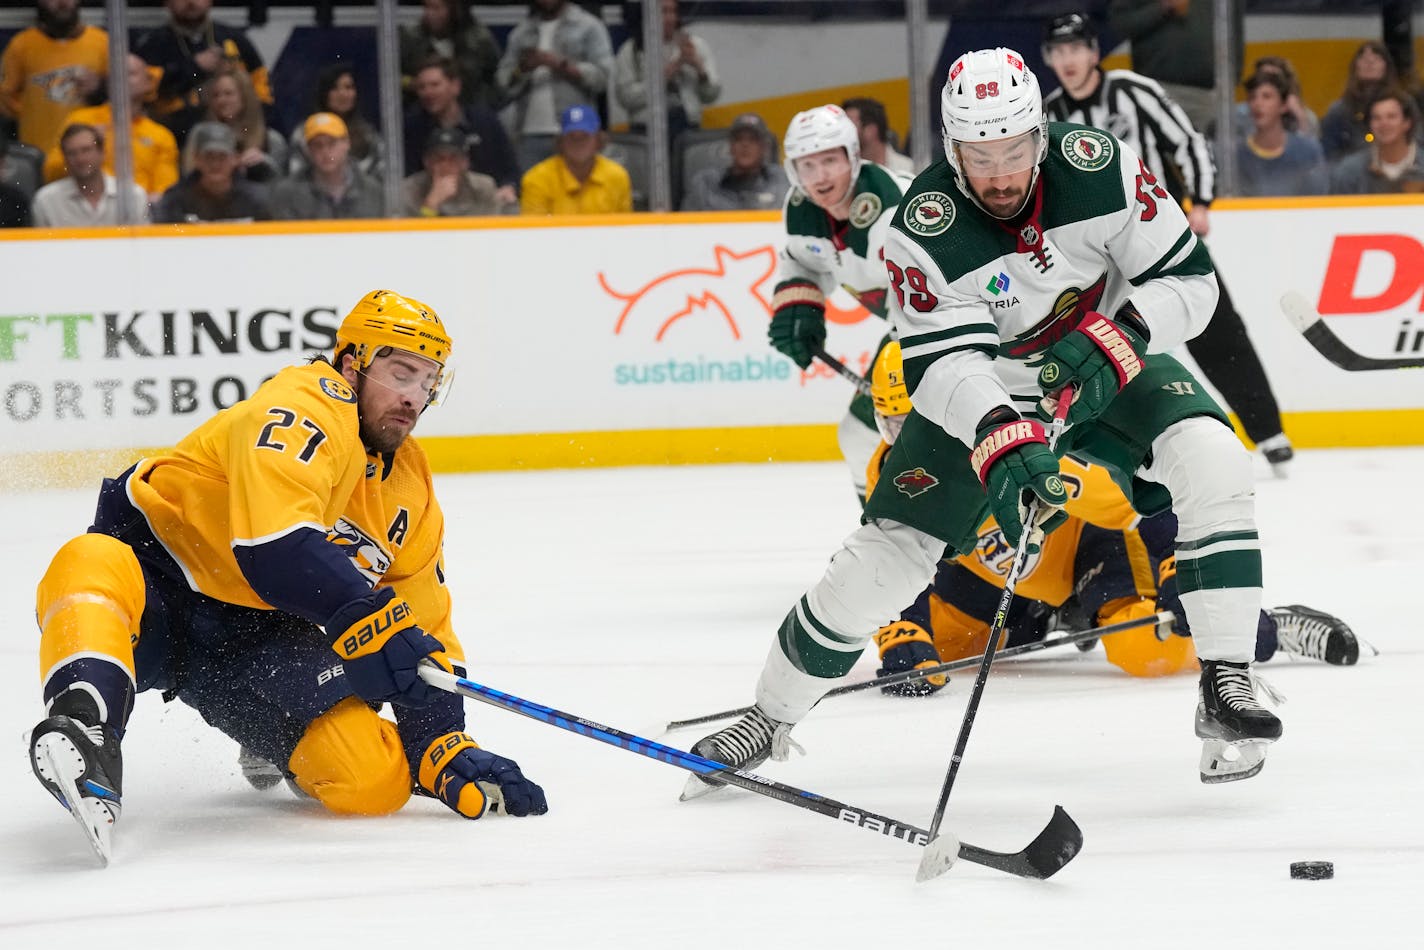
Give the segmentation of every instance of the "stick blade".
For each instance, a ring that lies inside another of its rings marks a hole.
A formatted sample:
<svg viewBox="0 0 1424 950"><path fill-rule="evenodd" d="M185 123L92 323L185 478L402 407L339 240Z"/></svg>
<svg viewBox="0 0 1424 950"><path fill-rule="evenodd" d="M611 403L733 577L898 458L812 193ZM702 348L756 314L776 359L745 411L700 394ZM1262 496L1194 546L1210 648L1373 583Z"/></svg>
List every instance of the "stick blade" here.
<svg viewBox="0 0 1424 950"><path fill-rule="evenodd" d="M1289 290L1280 297L1279 305L1282 311L1297 331L1303 334L1312 326L1321 321L1321 317L1312 304L1299 291Z"/></svg>
<svg viewBox="0 0 1424 950"><path fill-rule="evenodd" d="M940 876L949 870L958 859L961 845L958 839L953 834L943 833L931 840L926 847L916 873L916 883L923 883Z"/></svg>
<svg viewBox="0 0 1424 950"><path fill-rule="evenodd" d="M1021 851L1011 854L987 850L966 844L962 845L960 857L971 862L1025 878L1047 879L1071 861L1081 850L1083 839L1081 829L1061 806L1056 806L1052 818L1035 839Z"/></svg>

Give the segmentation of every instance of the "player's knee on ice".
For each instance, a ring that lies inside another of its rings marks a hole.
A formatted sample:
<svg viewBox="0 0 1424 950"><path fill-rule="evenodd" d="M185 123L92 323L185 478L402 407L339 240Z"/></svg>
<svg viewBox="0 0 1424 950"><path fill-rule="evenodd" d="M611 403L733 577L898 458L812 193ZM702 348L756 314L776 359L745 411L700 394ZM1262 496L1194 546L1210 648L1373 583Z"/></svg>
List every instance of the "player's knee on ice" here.
<svg viewBox="0 0 1424 950"><path fill-rule="evenodd" d="M299 787L335 814L373 816L388 814L399 810L411 796L412 784L409 766L395 725L380 717L358 698L349 697L311 723L291 756L289 767Z"/></svg>

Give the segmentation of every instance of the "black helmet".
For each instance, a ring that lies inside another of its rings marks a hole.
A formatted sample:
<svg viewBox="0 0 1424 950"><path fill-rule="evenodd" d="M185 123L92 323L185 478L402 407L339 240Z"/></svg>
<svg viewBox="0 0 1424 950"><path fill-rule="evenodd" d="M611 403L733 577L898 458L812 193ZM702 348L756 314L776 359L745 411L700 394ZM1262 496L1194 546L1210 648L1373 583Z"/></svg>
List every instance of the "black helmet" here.
<svg viewBox="0 0 1424 950"><path fill-rule="evenodd" d="M1055 17L1046 24L1042 44L1046 48L1056 43L1064 42L1081 41L1096 47L1097 39L1097 31L1088 17L1080 13L1071 13Z"/></svg>

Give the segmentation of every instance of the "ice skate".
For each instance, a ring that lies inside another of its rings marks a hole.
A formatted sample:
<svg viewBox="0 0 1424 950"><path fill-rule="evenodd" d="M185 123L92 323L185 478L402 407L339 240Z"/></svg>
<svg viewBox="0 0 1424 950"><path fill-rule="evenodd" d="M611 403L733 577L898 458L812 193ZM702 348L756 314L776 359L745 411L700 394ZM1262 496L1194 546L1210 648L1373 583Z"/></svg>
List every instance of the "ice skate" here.
<svg viewBox="0 0 1424 950"><path fill-rule="evenodd" d="M783 723L768 717L759 706L755 706L737 722L698 741L691 749L694 754L728 765L738 770L753 770L770 758L777 761L786 761L792 749L804 754L804 749L788 735L793 724ZM710 793L724 786L712 776L705 777L695 774L690 776L680 797L682 802Z"/></svg>
<svg viewBox="0 0 1424 950"><path fill-rule="evenodd" d="M1195 733L1204 742L1199 767L1202 782L1212 784L1243 780L1258 774L1263 767L1268 745L1282 736L1282 724L1276 716L1258 703L1255 694L1255 683L1248 664L1223 661L1203 660L1200 684L1200 699L1196 714Z"/></svg>
<svg viewBox="0 0 1424 950"><path fill-rule="evenodd" d="M66 808L80 826L101 864L108 866L111 854L111 832L121 810L122 763L117 733L104 723L88 724L82 715L72 716L59 709L65 700L63 696L50 710L56 713L36 726L32 733L30 755L33 771L47 791Z"/></svg>
<svg viewBox="0 0 1424 950"><path fill-rule="evenodd" d="M259 791L265 791L277 785L284 777L282 771L276 766L245 747L240 747L238 762L242 775L253 788Z"/></svg>
<svg viewBox="0 0 1424 950"><path fill-rule="evenodd" d="M1294 454L1292 446L1287 436L1283 432L1258 442L1257 447L1271 466L1274 475L1279 478L1284 478L1288 476L1287 466Z"/></svg>
<svg viewBox="0 0 1424 950"><path fill-rule="evenodd" d="M1332 665L1353 665L1359 661L1360 642L1349 626L1338 618L1323 612L1297 604L1274 608L1268 612L1276 622L1279 649L1288 654L1322 661Z"/></svg>

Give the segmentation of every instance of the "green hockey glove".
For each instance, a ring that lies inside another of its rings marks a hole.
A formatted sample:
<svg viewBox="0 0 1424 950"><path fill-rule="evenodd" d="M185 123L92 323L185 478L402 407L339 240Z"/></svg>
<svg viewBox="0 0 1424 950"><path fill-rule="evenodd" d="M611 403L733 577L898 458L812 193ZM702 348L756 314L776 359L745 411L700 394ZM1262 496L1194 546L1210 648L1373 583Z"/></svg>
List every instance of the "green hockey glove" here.
<svg viewBox="0 0 1424 950"><path fill-rule="evenodd" d="M1011 410L1004 408L989 414L980 424L970 461L986 491L991 511L1010 545L1017 547L1024 536L1030 501L1036 496L1039 502L1034 523L1028 526L1027 546L1030 553L1038 553L1043 536L1059 527L1068 517L1062 509L1069 499L1060 476L1058 459L1048 447L1045 430L1038 421L1021 419Z"/></svg>
<svg viewBox="0 0 1424 950"><path fill-rule="evenodd" d="M1116 321L1099 313L1089 312L1077 327L1052 347L1039 373L1038 382L1043 391L1051 396L1067 384L1075 385L1076 393L1066 421L1071 425L1094 419L1102 413L1111 401L1144 368L1141 356L1146 350L1148 333L1145 325L1128 304L1119 310ZM1052 407L1048 399L1039 403L1037 414L1045 421L1052 420Z"/></svg>
<svg viewBox="0 0 1424 950"><path fill-rule="evenodd" d="M825 307L824 295L816 283L800 278L785 281L777 285L772 302L773 313L768 334L771 345L792 360L802 369L809 368L813 358L813 350L822 346L826 340Z"/></svg>

